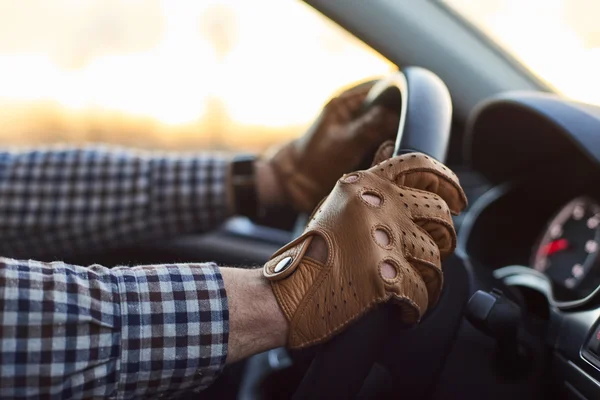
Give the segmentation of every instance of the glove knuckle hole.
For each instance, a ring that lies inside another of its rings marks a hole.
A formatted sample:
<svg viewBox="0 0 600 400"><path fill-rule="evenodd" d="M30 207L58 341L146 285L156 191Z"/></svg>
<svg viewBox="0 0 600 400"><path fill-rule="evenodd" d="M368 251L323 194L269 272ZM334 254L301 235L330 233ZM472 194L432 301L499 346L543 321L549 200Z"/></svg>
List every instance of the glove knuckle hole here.
<svg viewBox="0 0 600 400"><path fill-rule="evenodd" d="M385 226L381 225L376 225L371 231L371 235L376 244L385 249L392 249L394 246L394 236L389 228Z"/></svg>
<svg viewBox="0 0 600 400"><path fill-rule="evenodd" d="M399 269L400 269L398 263L392 259L386 258L380 262L378 270L379 274L383 281L391 284L397 282L400 276Z"/></svg>
<svg viewBox="0 0 600 400"><path fill-rule="evenodd" d="M356 183L360 179L360 175L358 174L350 174L345 176L340 180L345 183Z"/></svg>
<svg viewBox="0 0 600 400"><path fill-rule="evenodd" d="M382 194L375 190L371 189L365 189L360 193L360 197L363 202L370 206L375 207L381 207L384 202L384 198Z"/></svg>

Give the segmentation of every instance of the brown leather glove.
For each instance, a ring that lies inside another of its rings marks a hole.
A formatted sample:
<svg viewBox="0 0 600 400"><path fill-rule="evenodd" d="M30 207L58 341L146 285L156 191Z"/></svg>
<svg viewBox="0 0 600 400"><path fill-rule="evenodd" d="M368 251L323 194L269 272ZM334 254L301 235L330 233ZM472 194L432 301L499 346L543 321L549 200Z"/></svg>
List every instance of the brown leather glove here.
<svg viewBox="0 0 600 400"><path fill-rule="evenodd" d="M413 153L386 160L368 170L352 173L341 178L331 193L314 212L302 236L280 249L264 267L264 276L271 281L274 294L290 325L288 345L293 348L305 347L328 339L375 305L391 299L400 306L400 318L407 323L416 323L427 309L436 303L442 288L441 260L455 249L456 237L450 213L457 214L466 206L466 198L456 176L447 167L423 154ZM307 256L307 251L313 242L326 245L324 263Z"/></svg>
<svg viewBox="0 0 600 400"><path fill-rule="evenodd" d="M374 107L362 115L357 115L372 84L363 84L343 93L329 102L311 128L300 138L286 144L267 159L278 177L279 182L292 206L298 211L311 212L319 201L329 193L338 178L344 173L356 170L366 157L370 157L382 142L395 136L398 128L398 115L381 107Z"/></svg>

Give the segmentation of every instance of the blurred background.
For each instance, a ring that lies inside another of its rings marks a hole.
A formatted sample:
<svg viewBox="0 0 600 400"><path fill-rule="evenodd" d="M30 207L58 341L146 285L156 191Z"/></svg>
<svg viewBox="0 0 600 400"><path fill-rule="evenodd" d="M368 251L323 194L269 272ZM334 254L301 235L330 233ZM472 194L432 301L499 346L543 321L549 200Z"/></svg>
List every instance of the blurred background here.
<svg viewBox="0 0 600 400"><path fill-rule="evenodd" d="M331 95L347 84L393 71L391 63L311 8L296 0L0 0L0 146L24 146L57 143L105 142L142 148L176 150L207 149L260 151L273 144L301 134ZM595 78L600 66L600 26L595 17L600 15L600 0L443 0L512 53L535 73L566 95L580 100L600 104L600 80ZM426 0L400 0L407 3Z"/></svg>
<svg viewBox="0 0 600 400"><path fill-rule="evenodd" d="M301 134L333 93L346 84L392 71L392 64L301 1L288 0L175 0L0 0L0 145L32 145L60 142L64 143L103 142L146 148L195 150L204 148L260 151L272 144Z"/></svg>

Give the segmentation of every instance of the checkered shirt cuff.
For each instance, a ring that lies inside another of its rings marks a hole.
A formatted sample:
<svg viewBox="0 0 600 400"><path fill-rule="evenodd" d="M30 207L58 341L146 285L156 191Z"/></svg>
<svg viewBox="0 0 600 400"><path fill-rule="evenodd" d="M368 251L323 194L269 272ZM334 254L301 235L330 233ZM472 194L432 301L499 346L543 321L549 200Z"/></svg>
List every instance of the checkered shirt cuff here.
<svg viewBox="0 0 600 400"><path fill-rule="evenodd" d="M30 399L47 398L53 399L106 398L122 399L139 398L174 398L186 392L203 390L216 378L224 366L227 354L229 319L227 300L222 278L217 266L213 264L177 264L108 269L97 265L86 268L59 263L44 263L0 258L0 304L2 308L0 331L0 398Z"/></svg>

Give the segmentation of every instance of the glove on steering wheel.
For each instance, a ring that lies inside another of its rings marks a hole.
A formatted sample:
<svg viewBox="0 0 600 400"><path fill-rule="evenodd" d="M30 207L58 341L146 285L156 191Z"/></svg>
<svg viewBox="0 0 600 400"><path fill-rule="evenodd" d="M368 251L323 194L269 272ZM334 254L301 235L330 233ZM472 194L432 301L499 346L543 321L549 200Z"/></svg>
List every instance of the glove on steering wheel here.
<svg viewBox="0 0 600 400"><path fill-rule="evenodd" d="M399 306L399 318L410 324L418 322L427 309L435 304L439 298L443 282L441 260L452 252L457 244L451 214L458 214L466 205L466 198L455 174L442 164L421 153L411 153L385 160L367 170L343 175L327 198L315 209L303 234L274 254L264 267L264 276L271 281L273 292L290 325L288 345L293 348L305 347L328 339L377 304L391 300ZM322 261L306 255L312 243L325 246L327 256ZM381 150L375 160L382 160Z"/></svg>

